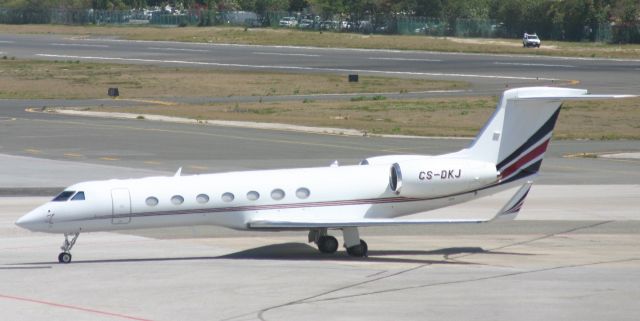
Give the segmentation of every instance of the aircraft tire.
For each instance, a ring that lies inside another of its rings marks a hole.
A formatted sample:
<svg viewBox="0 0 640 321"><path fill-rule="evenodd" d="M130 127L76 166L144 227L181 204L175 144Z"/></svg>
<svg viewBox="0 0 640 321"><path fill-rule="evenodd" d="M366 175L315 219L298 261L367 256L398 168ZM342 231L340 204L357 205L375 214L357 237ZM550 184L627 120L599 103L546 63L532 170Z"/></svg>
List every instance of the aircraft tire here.
<svg viewBox="0 0 640 321"><path fill-rule="evenodd" d="M59 263L63 263L65 264L70 263L72 259L72 254L63 252L59 254L58 259Z"/></svg>
<svg viewBox="0 0 640 321"><path fill-rule="evenodd" d="M368 251L368 247L367 243L363 240L360 240L360 244L347 248L347 252L350 256L359 257L367 257Z"/></svg>
<svg viewBox="0 0 640 321"><path fill-rule="evenodd" d="M330 254L335 253L337 250L338 246L338 242L336 238L332 236L324 236L320 237L317 244L318 248L321 253Z"/></svg>

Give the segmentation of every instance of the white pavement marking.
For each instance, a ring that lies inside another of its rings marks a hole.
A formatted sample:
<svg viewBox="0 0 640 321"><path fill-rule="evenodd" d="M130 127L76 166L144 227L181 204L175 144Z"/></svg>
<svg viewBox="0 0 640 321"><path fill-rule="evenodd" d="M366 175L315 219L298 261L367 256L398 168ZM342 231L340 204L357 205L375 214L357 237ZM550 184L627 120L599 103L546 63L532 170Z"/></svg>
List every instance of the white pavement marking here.
<svg viewBox="0 0 640 321"><path fill-rule="evenodd" d="M114 61L139 62L169 64L202 65L212 66L245 68L268 69L296 70L319 71L361 73L370 73L390 75L436 76L449 77L471 78L494 79L528 80L557 81L561 79L551 78L523 77L518 76L498 75L485 75L471 74L449 73L406 72L396 71L373 70L355 69L329 68L306 67L296 66L262 65L236 64L175 60L146 59L134 58L108 57L88 56L61 55L50 54L36 54L36 56L54 58L79 59Z"/></svg>
<svg viewBox="0 0 640 321"><path fill-rule="evenodd" d="M261 52L252 52L252 54L257 55L268 55L287 56L297 56L314 57L318 57L321 55L315 54L309 54L289 53L281 53Z"/></svg>
<svg viewBox="0 0 640 321"><path fill-rule="evenodd" d="M440 62L443 60L437 59L430 59L410 58L402 58L384 57L368 57L369 60L382 60L401 61L413 61L432 62Z"/></svg>
<svg viewBox="0 0 640 321"><path fill-rule="evenodd" d="M57 43L52 43L48 45L55 46L66 46L85 47L92 47L107 48L110 46L108 45L90 44L75 44Z"/></svg>
<svg viewBox="0 0 640 321"><path fill-rule="evenodd" d="M338 93L316 94L311 95L314 96L329 97L356 96L365 96L388 95L397 95L399 92L373 92L371 93ZM406 95L415 94L425 94L448 93L455 93L470 92L470 90L431 90L429 91L421 91L403 93ZM303 97L309 95L283 95L277 97L299 97L297 96Z"/></svg>
<svg viewBox="0 0 640 321"><path fill-rule="evenodd" d="M598 156L604 158L619 159L635 159L640 160L640 153L638 152L623 152L625 153L605 154L600 155Z"/></svg>
<svg viewBox="0 0 640 321"><path fill-rule="evenodd" d="M147 49L154 50L176 51L193 52L209 52L209 50L201 49L196 49L178 48L170 48L152 47L147 47Z"/></svg>
<svg viewBox="0 0 640 321"><path fill-rule="evenodd" d="M245 121L202 120L198 120L179 117L145 114L137 114L110 112L103 112L85 111L69 109L56 109L56 113L80 116L105 118L126 119L137 119L138 116L143 116L145 120L189 124L219 126L260 129L267 130L290 131L320 134L346 136L364 136L368 135L378 137L410 139L429 139L438 140L442 139L471 140L471 137L440 137L418 136L372 134L355 129L303 126L278 123L265 123Z"/></svg>
<svg viewBox="0 0 640 321"><path fill-rule="evenodd" d="M234 47L257 48L301 49L306 50L323 50L363 52L404 53L402 54L410 53L446 56L456 55L457 56L475 56L494 57L523 58L557 60L596 61L627 62L640 62L640 59L620 58L575 57L548 56L515 54L499 54L477 53L451 52L428 51L412 50L388 49L341 48L329 47L297 46L271 45L234 44L222 43L189 43L189 45L195 45L215 47ZM184 42L174 41L131 40L121 39L87 38L80 38L74 37L73 40L78 40L100 42L119 42L142 43L163 43L179 45L184 45Z"/></svg>
<svg viewBox="0 0 640 321"><path fill-rule="evenodd" d="M0 43L15 43L15 41L0 41Z"/></svg>
<svg viewBox="0 0 640 321"><path fill-rule="evenodd" d="M569 65L549 64L526 63L520 63L500 62L494 62L494 64L499 65L504 65L523 66L532 66L551 67L570 68L575 68L575 66Z"/></svg>

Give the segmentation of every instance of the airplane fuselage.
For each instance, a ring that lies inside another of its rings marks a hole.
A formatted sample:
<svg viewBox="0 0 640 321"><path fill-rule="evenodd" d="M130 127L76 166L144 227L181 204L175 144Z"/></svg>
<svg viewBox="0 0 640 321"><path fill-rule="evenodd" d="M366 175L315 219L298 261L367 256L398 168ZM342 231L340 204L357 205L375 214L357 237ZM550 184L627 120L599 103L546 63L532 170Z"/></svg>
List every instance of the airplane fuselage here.
<svg viewBox="0 0 640 321"><path fill-rule="evenodd" d="M421 160L422 167L412 174L414 181L438 185L432 193L424 192L419 198L415 195L407 196L390 188L390 165L386 164L235 172L214 174L84 182L67 187L68 197L51 201L35 209L28 215L34 218L30 229L49 233L70 233L209 224L223 226L235 229L249 229L248 222L259 221L262 217L277 218L283 220L332 221L358 220L365 218L390 218L411 214L467 201L479 195L473 183L475 177L464 178L467 168L446 166L453 160ZM444 185L451 185L446 194L442 195ZM79 200L75 195L81 191L84 196ZM492 176L497 179L494 166ZM443 176L435 178L434 172Z"/></svg>

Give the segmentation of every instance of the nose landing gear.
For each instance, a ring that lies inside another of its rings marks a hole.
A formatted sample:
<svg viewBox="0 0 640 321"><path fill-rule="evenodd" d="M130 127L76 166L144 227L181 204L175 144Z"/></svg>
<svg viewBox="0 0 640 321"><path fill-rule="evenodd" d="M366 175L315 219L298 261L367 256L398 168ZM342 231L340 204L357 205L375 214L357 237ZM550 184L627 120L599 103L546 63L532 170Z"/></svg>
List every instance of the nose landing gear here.
<svg viewBox="0 0 640 321"><path fill-rule="evenodd" d="M58 262L66 264L71 262L72 258L70 251L73 248L80 233L64 233L65 239L61 248L63 252L58 255ZM69 240L69 236L73 236L71 240Z"/></svg>

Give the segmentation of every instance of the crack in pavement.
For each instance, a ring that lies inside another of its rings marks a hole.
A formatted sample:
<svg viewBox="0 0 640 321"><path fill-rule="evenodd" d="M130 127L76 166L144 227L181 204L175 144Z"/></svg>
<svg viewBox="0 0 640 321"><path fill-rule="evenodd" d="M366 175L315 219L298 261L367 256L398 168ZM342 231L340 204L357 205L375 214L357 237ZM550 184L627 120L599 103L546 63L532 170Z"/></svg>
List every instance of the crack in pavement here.
<svg viewBox="0 0 640 321"><path fill-rule="evenodd" d="M531 274L549 271L565 269L598 265L616 263L623 263L635 261L640 261L640 258L629 258L614 260L593 262L580 264L576 264L552 267L526 271L522 271L496 275L470 279L440 282L425 284L403 287L381 290L361 293L341 296L316 300L309 300L301 303L308 303L332 301L349 298L388 293L421 288L433 287L442 285L446 285L467 283L515 276Z"/></svg>
<svg viewBox="0 0 640 321"><path fill-rule="evenodd" d="M259 320L266 321L264 314L267 312L284 307L307 303L332 301L356 297L366 296L413 289L431 287L443 285L467 283L528 274L536 273L554 270L595 265L602 264L624 262L640 260L640 258L630 258L628 259L614 260L553 267L527 271L522 271L478 278L453 281L441 282L404 287L353 294L321 299L316 299L326 295L353 288L358 286L375 282L411 272L434 264L432 263L422 264L387 275L339 287L310 296L280 304L264 308L260 310L247 313L223 319L222 321L228 321L255 314L256 312ZM462 254L451 257L445 253L444 258L447 261L456 261L463 257L467 257L481 253L488 253L510 247L527 244L541 240L553 237L560 234L566 234L607 224L614 221L609 220L576 227L552 233L526 240L503 245L486 251Z"/></svg>
<svg viewBox="0 0 640 321"><path fill-rule="evenodd" d="M500 250L511 247L515 246L528 244L536 241L543 240L548 238L555 237L561 234L565 234L575 232L580 230L587 229L607 224L615 221L612 220L608 220L582 226L578 226L570 229L557 232L553 233L546 234L542 236L534 238L497 247L489 249L484 253ZM474 255L479 253L467 253L461 254L445 255L445 259L453 261L457 261L457 259Z"/></svg>

